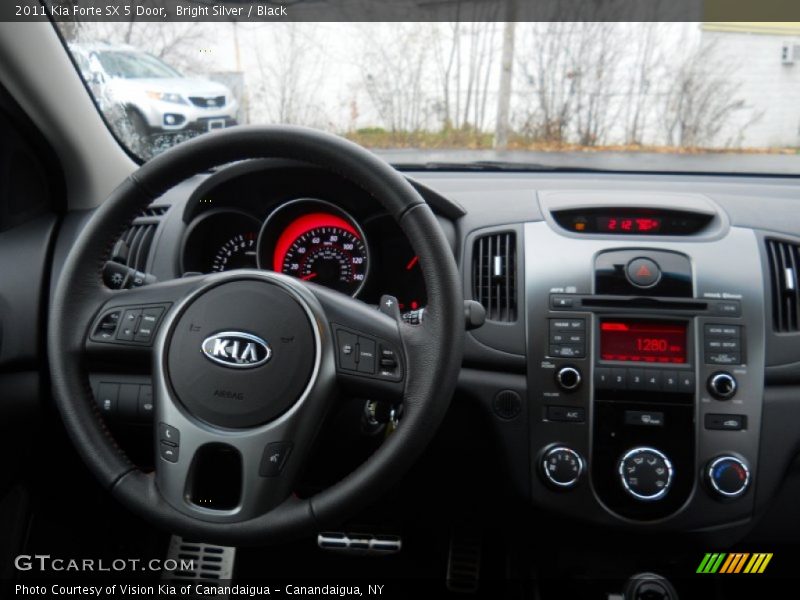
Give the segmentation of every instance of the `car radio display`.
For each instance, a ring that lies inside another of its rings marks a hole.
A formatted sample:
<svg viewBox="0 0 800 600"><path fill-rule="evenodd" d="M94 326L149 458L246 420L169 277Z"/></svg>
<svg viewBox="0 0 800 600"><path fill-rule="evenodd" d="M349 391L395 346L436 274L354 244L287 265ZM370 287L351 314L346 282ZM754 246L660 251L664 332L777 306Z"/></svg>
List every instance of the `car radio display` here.
<svg viewBox="0 0 800 600"><path fill-rule="evenodd" d="M683 364L687 362L687 326L685 322L645 321L647 320L602 320L600 324L600 352L602 360L625 361L648 363L666 363Z"/></svg>

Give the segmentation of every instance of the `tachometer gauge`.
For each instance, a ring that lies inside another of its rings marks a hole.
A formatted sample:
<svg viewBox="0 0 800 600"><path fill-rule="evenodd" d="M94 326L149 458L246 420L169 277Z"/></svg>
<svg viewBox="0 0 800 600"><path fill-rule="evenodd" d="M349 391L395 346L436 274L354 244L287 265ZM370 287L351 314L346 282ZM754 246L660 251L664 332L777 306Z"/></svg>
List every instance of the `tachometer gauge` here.
<svg viewBox="0 0 800 600"><path fill-rule="evenodd" d="M368 248L362 230L352 218L336 206L317 200L298 200L282 206L267 219L260 237L258 254L261 267L320 284L350 295L355 295L361 290L367 277L369 262Z"/></svg>
<svg viewBox="0 0 800 600"><path fill-rule="evenodd" d="M257 264L256 253L257 236L256 232L247 232L245 233L236 235L225 242L214 255L212 263L212 271L219 272L243 268L255 268Z"/></svg>
<svg viewBox="0 0 800 600"><path fill-rule="evenodd" d="M181 273L205 273L257 267L257 233L261 225L260 221L248 213L232 208L220 208L205 212L194 219L187 229L183 243Z"/></svg>

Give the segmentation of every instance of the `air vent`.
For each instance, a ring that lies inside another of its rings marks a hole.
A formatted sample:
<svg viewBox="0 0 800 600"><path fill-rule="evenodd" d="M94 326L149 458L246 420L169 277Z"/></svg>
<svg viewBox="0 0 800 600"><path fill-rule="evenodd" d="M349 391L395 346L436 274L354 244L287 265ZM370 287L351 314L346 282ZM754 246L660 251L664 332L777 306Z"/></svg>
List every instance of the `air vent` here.
<svg viewBox="0 0 800 600"><path fill-rule="evenodd" d="M169 206L149 206L142 210L139 214L140 217L159 217L164 215L169 210Z"/></svg>
<svg viewBox="0 0 800 600"><path fill-rule="evenodd" d="M158 223L134 223L121 237L116 243L112 252L112 260L142 272L146 272L147 260Z"/></svg>
<svg viewBox="0 0 800 600"><path fill-rule="evenodd" d="M473 250L473 298L485 307L488 320L509 322L517 320L517 281L516 236L514 232L501 232L480 237L475 242Z"/></svg>
<svg viewBox="0 0 800 600"><path fill-rule="evenodd" d="M800 273L800 245L780 240L769 239L766 241L771 275L772 295L773 329L778 332L795 332L800 331L800 327L798 323L798 313L800 313L800 292L798 288L798 277Z"/></svg>

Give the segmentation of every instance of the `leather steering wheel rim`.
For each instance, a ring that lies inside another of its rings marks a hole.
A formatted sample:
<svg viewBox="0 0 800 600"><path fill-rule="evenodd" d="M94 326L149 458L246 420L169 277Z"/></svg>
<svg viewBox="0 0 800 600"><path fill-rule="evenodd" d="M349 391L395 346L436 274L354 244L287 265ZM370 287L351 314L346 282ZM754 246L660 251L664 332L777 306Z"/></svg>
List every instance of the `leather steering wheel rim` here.
<svg viewBox="0 0 800 600"><path fill-rule="evenodd" d="M94 213L66 258L50 307L47 344L53 396L73 445L102 486L134 513L167 531L207 541L232 545L264 544L297 537L332 525L374 499L407 470L434 435L448 407L460 369L463 332L463 299L461 283L451 248L428 205L402 175L372 153L344 139L315 130L291 126L246 126L210 133L178 145L151 159L125 180ZM306 500L291 497L259 516L236 522L213 522L189 516L164 500L152 475L138 470L114 441L95 404L87 375L85 350L90 326L103 304L130 292L105 288L100 272L111 247L135 214L173 186L202 171L236 161L258 158L292 158L336 173L365 190L395 219L419 257L428 296L425 318L421 326L398 325L413 352L408 353L403 393L404 413L399 427L366 462L333 486Z"/></svg>

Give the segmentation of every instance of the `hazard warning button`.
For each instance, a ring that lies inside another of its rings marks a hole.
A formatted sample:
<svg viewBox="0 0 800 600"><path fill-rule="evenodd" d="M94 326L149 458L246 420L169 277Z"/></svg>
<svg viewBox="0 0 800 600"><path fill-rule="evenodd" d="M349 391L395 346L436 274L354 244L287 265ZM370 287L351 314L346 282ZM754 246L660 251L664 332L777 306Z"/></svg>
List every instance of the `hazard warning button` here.
<svg viewBox="0 0 800 600"><path fill-rule="evenodd" d="M638 257L629 262L626 269L626 273L629 280L633 285L643 288L648 288L657 284L661 276L660 268L656 262L648 258Z"/></svg>

